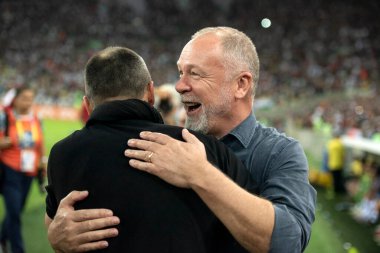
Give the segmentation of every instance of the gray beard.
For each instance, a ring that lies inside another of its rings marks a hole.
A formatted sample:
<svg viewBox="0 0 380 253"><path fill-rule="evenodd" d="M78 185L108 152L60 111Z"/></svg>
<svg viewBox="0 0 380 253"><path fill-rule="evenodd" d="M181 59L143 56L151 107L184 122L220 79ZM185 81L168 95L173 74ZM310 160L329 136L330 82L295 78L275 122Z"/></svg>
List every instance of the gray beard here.
<svg viewBox="0 0 380 253"><path fill-rule="evenodd" d="M209 130L207 114L204 112L200 115L199 119L195 119L187 117L186 120L185 124L185 128L187 128L191 130L199 132L203 134L208 134Z"/></svg>

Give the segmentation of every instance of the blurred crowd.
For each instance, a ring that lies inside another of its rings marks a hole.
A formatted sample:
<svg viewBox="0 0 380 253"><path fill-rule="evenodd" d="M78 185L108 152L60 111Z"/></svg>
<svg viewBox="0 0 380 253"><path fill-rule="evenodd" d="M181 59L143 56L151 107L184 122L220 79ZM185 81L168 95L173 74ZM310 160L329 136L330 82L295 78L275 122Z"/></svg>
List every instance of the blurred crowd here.
<svg viewBox="0 0 380 253"><path fill-rule="evenodd" d="M354 218L360 222L373 224L377 222L378 220L380 209L380 165L378 161L374 161L371 156L364 156L360 159L355 159L351 165L351 173L347 176L346 184L347 194L355 205L351 210Z"/></svg>
<svg viewBox="0 0 380 253"><path fill-rule="evenodd" d="M365 96L354 96L349 99L345 99L344 97L336 97L320 102L306 118L308 121L304 122L304 126L311 126L320 130L329 132L336 131L354 138L364 138L373 140L380 143L380 100L377 94L370 94Z"/></svg>
<svg viewBox="0 0 380 253"><path fill-rule="evenodd" d="M376 97L379 93L379 85L380 22L378 13L379 3L375 0L361 2L355 1L338 1L316 0L311 3L300 0L270 1L228 0L219 1L185 0L166 1L162 0L129 1L113 0L52 1L2 0L0 6L0 94L4 93L10 88L23 83L28 83L37 90L36 102L40 104L56 104L64 106L72 106L78 104L83 92L83 80L82 71L86 61L93 52L110 45L120 45L132 48L146 59L156 86L166 83L174 83L177 79L176 61L182 47L194 31L205 26L225 25L237 28L248 34L253 40L257 48L261 62L260 80L256 98L269 97L273 103L286 105L289 101L299 98L305 98L331 92L354 93L359 89L374 95L369 99L354 98L350 101L327 101L311 111L305 112L303 116L319 116L330 124L354 125L362 128L363 136L370 137L374 132L379 131L379 103ZM270 18L271 26L267 28L261 26L262 18Z"/></svg>

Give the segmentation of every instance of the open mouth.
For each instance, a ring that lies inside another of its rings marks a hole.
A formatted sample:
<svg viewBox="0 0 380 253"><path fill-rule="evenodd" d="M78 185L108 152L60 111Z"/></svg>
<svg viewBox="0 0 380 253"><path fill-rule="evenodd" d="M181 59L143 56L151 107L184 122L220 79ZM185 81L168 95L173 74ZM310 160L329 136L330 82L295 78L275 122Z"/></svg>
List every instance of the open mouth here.
<svg viewBox="0 0 380 253"><path fill-rule="evenodd" d="M184 105L187 113L190 113L195 111L201 107L201 104L199 103L195 103L185 102Z"/></svg>

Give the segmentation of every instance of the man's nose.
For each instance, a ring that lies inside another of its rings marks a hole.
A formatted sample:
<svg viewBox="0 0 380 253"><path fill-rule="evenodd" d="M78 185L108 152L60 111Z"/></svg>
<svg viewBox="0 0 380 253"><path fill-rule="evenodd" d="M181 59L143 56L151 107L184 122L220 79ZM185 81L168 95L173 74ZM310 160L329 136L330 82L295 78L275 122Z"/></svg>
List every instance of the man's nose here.
<svg viewBox="0 0 380 253"><path fill-rule="evenodd" d="M182 76L177 82L175 86L176 91L181 94L182 94L191 90L190 84L189 86L187 79Z"/></svg>

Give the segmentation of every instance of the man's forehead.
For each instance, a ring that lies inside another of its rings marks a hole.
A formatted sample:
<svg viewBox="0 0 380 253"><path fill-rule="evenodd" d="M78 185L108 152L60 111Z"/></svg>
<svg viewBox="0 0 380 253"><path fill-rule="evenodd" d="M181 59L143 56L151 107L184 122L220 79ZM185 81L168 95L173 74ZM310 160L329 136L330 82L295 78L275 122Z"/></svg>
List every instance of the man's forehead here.
<svg viewBox="0 0 380 253"><path fill-rule="evenodd" d="M199 65L190 63L182 62L178 61L177 63L177 67L180 68L188 68L190 69L200 67Z"/></svg>
<svg viewBox="0 0 380 253"><path fill-rule="evenodd" d="M204 63L205 61L209 61L215 59L219 59L220 55L220 48L217 40L210 38L202 36L201 38L196 38L188 42L183 49L177 62L177 67L198 67Z"/></svg>

